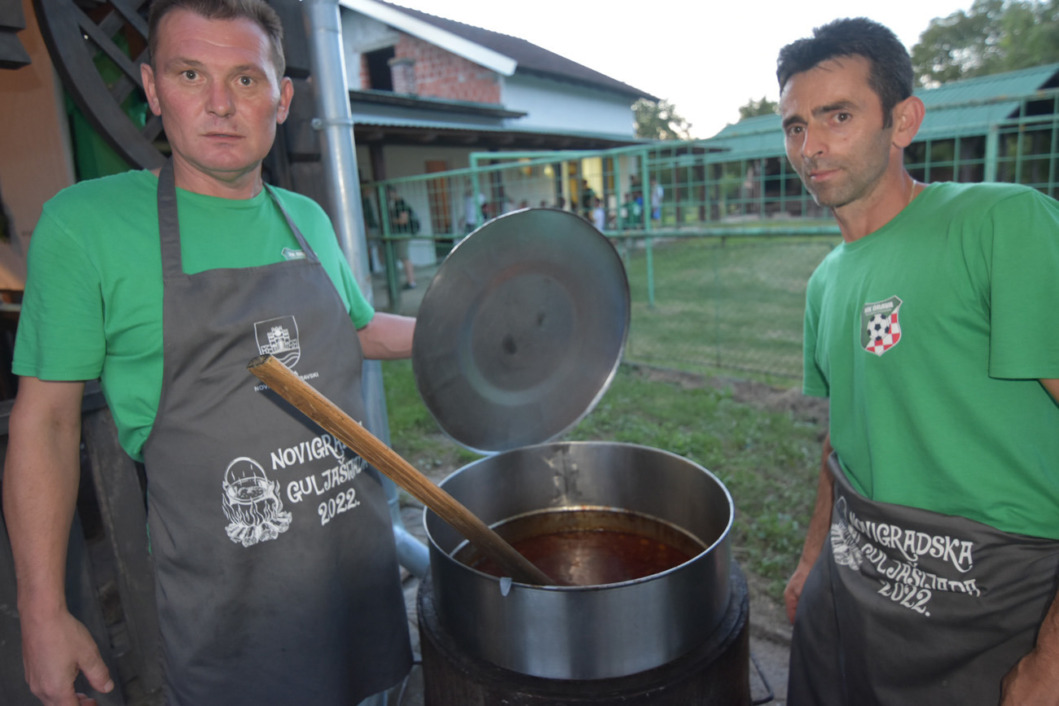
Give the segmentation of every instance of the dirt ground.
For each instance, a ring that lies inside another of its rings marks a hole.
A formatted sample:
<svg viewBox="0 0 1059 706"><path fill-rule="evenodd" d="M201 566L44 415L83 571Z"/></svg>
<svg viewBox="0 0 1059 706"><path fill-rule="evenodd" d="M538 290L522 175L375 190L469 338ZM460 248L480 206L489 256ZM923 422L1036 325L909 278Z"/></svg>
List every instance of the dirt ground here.
<svg viewBox="0 0 1059 706"><path fill-rule="evenodd" d="M681 371L651 368L644 366L636 366L649 379L676 384L685 389L694 389L708 386L722 390L729 390L734 401L755 406L767 411L789 412L801 421L816 424L826 422L828 414L828 403L826 399L804 396L797 388L791 389L778 388L758 382L726 377L706 377Z"/></svg>

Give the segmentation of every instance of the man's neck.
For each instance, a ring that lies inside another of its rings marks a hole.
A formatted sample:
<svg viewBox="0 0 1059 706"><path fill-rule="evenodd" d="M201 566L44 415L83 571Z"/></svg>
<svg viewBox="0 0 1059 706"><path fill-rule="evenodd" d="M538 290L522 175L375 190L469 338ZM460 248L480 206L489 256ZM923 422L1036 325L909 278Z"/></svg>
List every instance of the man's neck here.
<svg viewBox="0 0 1059 706"><path fill-rule="evenodd" d="M873 193L858 201L832 210L844 240L850 242L856 241L881 229L907 207L923 187L911 177L903 167L898 176L889 180Z"/></svg>
<svg viewBox="0 0 1059 706"><path fill-rule="evenodd" d="M174 166L175 185L180 189L207 196L237 200L248 200L258 195L263 187L260 164L248 171L227 173L208 173L175 159ZM157 176L159 170L153 170Z"/></svg>

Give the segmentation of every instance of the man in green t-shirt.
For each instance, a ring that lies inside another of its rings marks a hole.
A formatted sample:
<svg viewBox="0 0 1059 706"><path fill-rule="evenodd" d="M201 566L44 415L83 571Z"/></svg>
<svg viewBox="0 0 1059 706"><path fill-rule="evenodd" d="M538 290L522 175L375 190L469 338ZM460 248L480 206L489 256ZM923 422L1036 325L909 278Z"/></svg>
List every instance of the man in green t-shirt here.
<svg viewBox="0 0 1059 706"><path fill-rule="evenodd" d="M816 503L801 558L785 592L788 615L794 624L788 703L818 705L864 703L1055 704L1059 688L1059 331L1050 325L1059 296L1059 203L1031 189L1015 185L918 183L904 167L904 149L912 142L924 117L924 104L912 94L913 73L908 53L889 29L865 19L835 21L781 50L779 59L780 108L788 158L816 202L833 210L844 240L824 261L810 279L806 297L804 392L830 398L831 411Z"/></svg>
<svg viewBox="0 0 1059 706"><path fill-rule="evenodd" d="M21 381L11 417L3 499L16 570L24 661L30 689L46 704L75 705L74 680L81 672L92 689L107 693L116 687L88 631L67 609L64 590L65 552L78 486L81 397L86 381L99 378L126 450L146 465L148 518L165 673L165 699L170 706L248 703L349 705L393 686L411 666L407 621L385 495L361 458L282 403L245 368L249 359L270 352L356 418L362 419L361 360L410 356L415 319L374 312L354 282L324 211L308 198L264 185L260 166L289 110L294 88L284 72L280 18L263 0L154 0L149 21L151 62L141 67L150 109L162 119L173 157L161 170L131 172L75 185L47 203L31 243L28 280L13 366Z"/></svg>

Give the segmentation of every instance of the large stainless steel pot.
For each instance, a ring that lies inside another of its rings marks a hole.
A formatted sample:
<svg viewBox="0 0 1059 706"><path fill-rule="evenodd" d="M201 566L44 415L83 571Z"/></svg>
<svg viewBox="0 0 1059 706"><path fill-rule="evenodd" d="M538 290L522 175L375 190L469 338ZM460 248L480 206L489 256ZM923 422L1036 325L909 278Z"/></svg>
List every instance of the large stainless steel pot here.
<svg viewBox="0 0 1059 706"><path fill-rule="evenodd" d="M643 446L603 442L574 442L521 447L471 463L445 479L440 485L490 526L524 514L552 508L606 507L639 513L673 525L694 536L705 549L689 561L661 573L627 582L593 586L532 586L499 579L466 566L452 557L465 540L440 518L427 510L425 520L430 548L435 605L442 623L455 642L470 654L516 672L552 679L602 679L629 675L666 664L702 643L725 614L729 597L730 552L728 538L733 518L733 503L725 486L707 470L675 454Z"/></svg>

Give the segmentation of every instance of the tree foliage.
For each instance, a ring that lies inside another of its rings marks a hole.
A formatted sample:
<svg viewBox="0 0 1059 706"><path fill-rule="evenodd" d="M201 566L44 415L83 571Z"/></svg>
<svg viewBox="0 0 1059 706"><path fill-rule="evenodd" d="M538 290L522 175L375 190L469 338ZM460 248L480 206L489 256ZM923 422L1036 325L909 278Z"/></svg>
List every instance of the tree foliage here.
<svg viewBox="0 0 1059 706"><path fill-rule="evenodd" d="M1059 0L975 0L969 11L958 11L946 17L933 19L911 51L913 67L920 84L928 87L955 80L1021 69L1059 61Z"/></svg>
<svg viewBox="0 0 1059 706"><path fill-rule="evenodd" d="M679 140L690 139L691 124L677 113L675 106L667 100L663 100L656 102L645 99L638 99L633 106L637 137L656 140Z"/></svg>
<svg viewBox="0 0 1059 706"><path fill-rule="evenodd" d="M743 106L739 107L739 112L740 120L758 116L778 114L778 104L770 100L763 96L760 100L751 99Z"/></svg>

